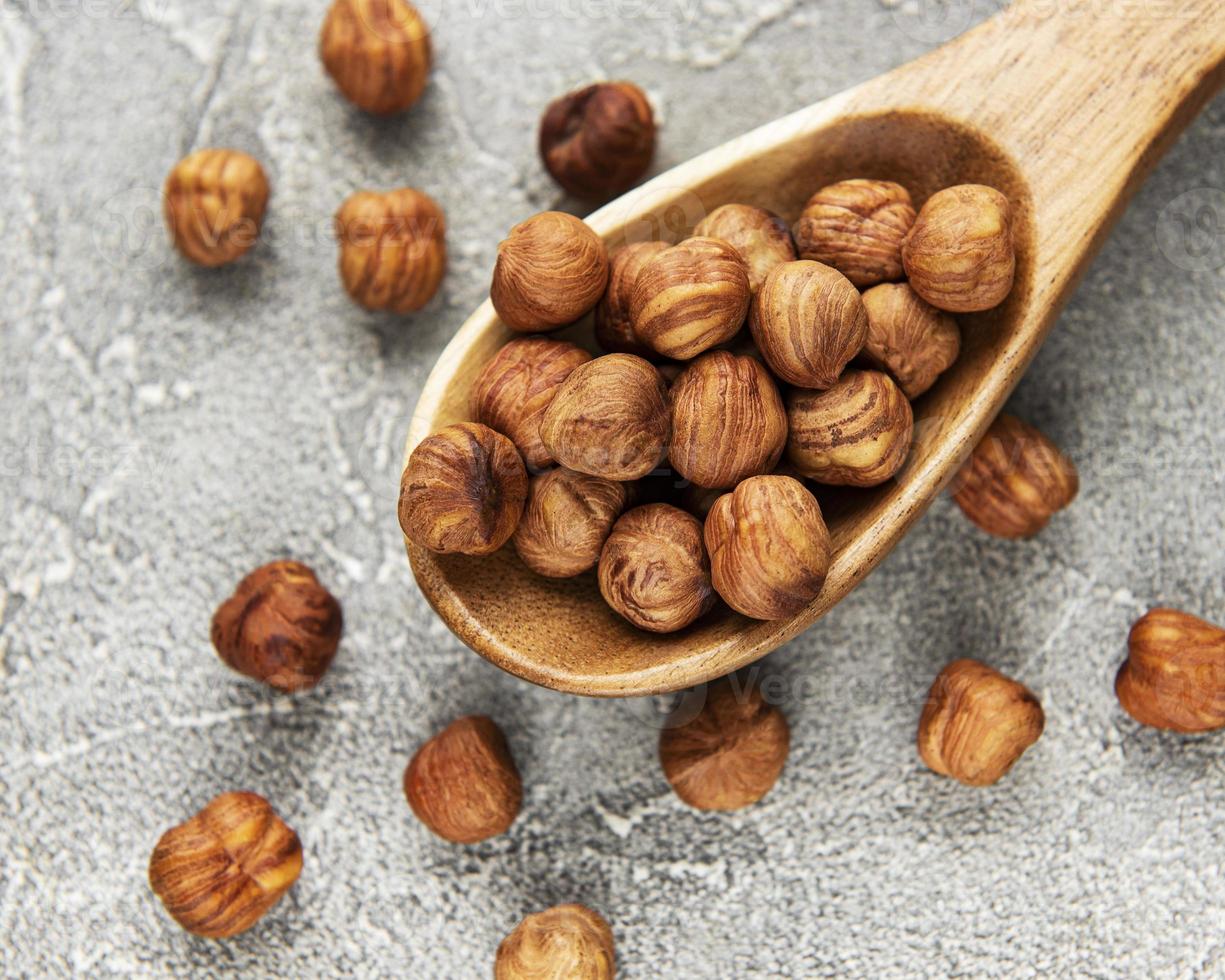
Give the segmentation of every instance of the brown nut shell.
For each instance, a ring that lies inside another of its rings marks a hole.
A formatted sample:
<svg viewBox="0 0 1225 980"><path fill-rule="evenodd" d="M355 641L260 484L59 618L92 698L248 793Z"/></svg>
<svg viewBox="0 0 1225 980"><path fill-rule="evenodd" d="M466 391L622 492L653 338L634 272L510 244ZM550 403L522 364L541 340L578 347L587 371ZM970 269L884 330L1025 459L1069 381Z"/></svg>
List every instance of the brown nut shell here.
<svg viewBox="0 0 1225 980"><path fill-rule="evenodd" d="M985 185L959 185L938 192L925 203L902 247L903 260L910 285L925 301L940 309L956 313L983 311L1000 305L1012 289L1015 272L1015 258L1011 205L1003 194Z"/></svg>
<svg viewBox="0 0 1225 980"><path fill-rule="evenodd" d="M966 516L982 530L997 537L1016 539L1033 537L1047 525L1054 514L1071 504L1080 489L1076 467L1043 433L1014 416L1000 414L952 482L953 498Z"/></svg>
<svg viewBox="0 0 1225 980"><path fill-rule="evenodd" d="M680 476L704 488L730 488L749 477L771 472L781 457L787 438L786 411L773 379L757 359L714 350L693 361L671 387L672 435L669 459Z"/></svg>
<svg viewBox="0 0 1225 980"><path fill-rule="evenodd" d="M970 659L962 659L949 664L934 681L922 714L918 731L918 749L923 762L933 771L972 786L986 786L997 782L1041 735L1044 728L1044 712L1038 700L1026 687L983 664Z"/></svg>
<svg viewBox="0 0 1225 980"><path fill-rule="evenodd" d="M153 851L148 872L150 886L178 924L196 935L209 938L228 938L249 929L274 906L300 875L304 856L300 840L261 796L250 792L229 792L218 796L187 821L163 833Z"/></svg>
<svg viewBox="0 0 1225 980"><path fill-rule="evenodd" d="M204 267L216 267L235 261L251 249L258 241L270 193L267 178L259 162L247 154L231 149L204 149L191 154L179 162L170 173L164 189L164 214L174 245L184 257Z"/></svg>
<svg viewBox="0 0 1225 980"><path fill-rule="evenodd" d="M428 27L415 7L406 0L335 0L326 16L320 35L320 56L325 68L343 94L360 109L376 115L391 115L408 109L420 99L427 82L433 59L432 46Z"/></svg>
<svg viewBox="0 0 1225 980"><path fill-rule="evenodd" d="M782 773L789 751L790 737L789 726L781 710L765 701L759 689L724 679L710 685L702 710L686 724L662 730L658 751L665 776L678 796L687 804L700 810L735 811L757 802L767 794Z"/></svg>
<svg viewBox="0 0 1225 980"><path fill-rule="evenodd" d="M691 238L654 256L638 274L631 293L631 316L635 335L659 354L678 360L687 360L734 337L744 324L751 294L748 266L738 250L726 242L710 238Z"/></svg>
<svg viewBox="0 0 1225 980"><path fill-rule="evenodd" d="M615 957L613 935L608 923L599 914L582 905L567 903L526 917L500 944L497 952L494 973L495 980L611 980L615 975Z"/></svg>
<svg viewBox="0 0 1225 980"><path fill-rule="evenodd" d="M526 565L538 574L552 578L565 578L578 575L595 567L614 523L628 503L629 489L626 484L559 468L536 476L530 481L527 505L513 539L516 550Z"/></svg>
<svg viewBox="0 0 1225 980"><path fill-rule="evenodd" d="M472 410L477 420L511 439L531 470L540 470L554 462L540 438L540 424L545 411L562 384L575 368L591 360L589 353L571 343L538 337L526 337L512 340L499 350L478 376L472 390Z"/></svg>
<svg viewBox="0 0 1225 980"><path fill-rule="evenodd" d="M214 612L210 637L219 656L230 668L285 692L308 689L316 685L329 668L339 645L343 622L341 607L308 567L296 561L278 561L264 565L243 578L233 595Z"/></svg>
<svg viewBox="0 0 1225 980"><path fill-rule="evenodd" d="M831 539L816 498L797 480L784 476L761 476L748 479L715 502L704 525L704 540L710 558L712 582L717 593L734 610L757 620L779 620L796 616L821 593L831 560Z"/></svg>
<svg viewBox="0 0 1225 980"><path fill-rule="evenodd" d="M1187 733L1214 731L1225 726L1225 629L1183 612L1159 607L1149 612L1134 625L1129 636L1129 655L1116 676L1115 690L1121 705L1136 721L1153 727Z"/></svg>
<svg viewBox="0 0 1225 980"><path fill-rule="evenodd" d="M573 323L592 310L604 294L608 283L609 259L605 244L588 225L574 216L560 212L543 212L517 225L499 247L491 288L491 299L500 318L510 329L523 333L548 332Z"/></svg>
<svg viewBox="0 0 1225 980"><path fill-rule="evenodd" d="M656 130L653 111L643 91L630 82L609 82L592 85L568 94L552 103L543 117L539 135L540 154L550 174L566 192L579 198L600 199L614 196L630 188L647 172L654 154Z"/></svg>
<svg viewBox="0 0 1225 980"><path fill-rule="evenodd" d="M669 504L648 504L629 511L617 521L602 550L598 572L601 593L610 607L640 629L658 633L674 632L689 625L711 609L716 599L710 580L710 569L702 538L702 526L694 517Z"/></svg>
<svg viewBox="0 0 1225 980"><path fill-rule="evenodd" d="M869 487L888 481L899 472L908 458L913 436L913 414L910 404L898 386L884 373L873 371L848 370L836 385L827 392L794 389L787 398L789 428L788 459L803 476L824 484Z"/></svg>
<svg viewBox="0 0 1225 980"><path fill-rule="evenodd" d="M912 199L905 188L891 181L867 179L850 179L821 188L808 202L796 227L796 239L800 256L835 267L859 288L903 277L903 268L901 252L902 242L916 220Z"/></svg>
<svg viewBox="0 0 1225 980"><path fill-rule="evenodd" d="M614 251L610 258L610 273L608 289L595 310L595 337L601 347L611 353L628 353L654 360L658 355L638 338L634 331L631 310L632 290L639 274L655 255L669 247L665 242L651 241L626 245Z"/></svg>
<svg viewBox="0 0 1225 980"><path fill-rule="evenodd" d="M426 194L410 187L385 193L359 192L348 198L339 209L333 224L340 246L339 269L342 282L350 297L366 309L404 314L418 311L427 305L436 293L443 279L447 265L445 217L440 207Z"/></svg>
<svg viewBox="0 0 1225 980"><path fill-rule="evenodd" d="M727 242L738 250L748 266L751 292L757 294L769 273L778 265L797 260L797 255L790 231L784 221L772 212L748 205L730 204L717 208L698 224L694 231L694 236L718 239Z"/></svg>
<svg viewBox="0 0 1225 980"><path fill-rule="evenodd" d="M671 426L666 384L657 370L647 361L629 354L610 354L580 365L569 375L548 406L540 424L540 437L551 456L561 465L580 472L622 482L641 479L657 467L667 453Z"/></svg>
<svg viewBox="0 0 1225 980"><path fill-rule="evenodd" d="M873 366L890 374L910 399L916 399L930 388L939 376L955 362L960 352L960 332L954 319L924 301L906 284L885 283L867 290L862 297L868 318L869 327L862 357Z"/></svg>
<svg viewBox="0 0 1225 980"><path fill-rule="evenodd" d="M453 843L473 844L506 832L519 814L522 797L521 778L502 731L489 717L469 716L456 720L421 746L408 765L404 777L404 792L414 814L435 834Z"/></svg>
<svg viewBox="0 0 1225 980"><path fill-rule="evenodd" d="M859 293L846 277L831 267L817 262L799 261L777 266L769 275L752 303L750 327L755 343L772 371L784 381L803 388L823 390L833 387L847 365L860 351L867 336L868 318Z"/></svg>
<svg viewBox="0 0 1225 980"><path fill-rule="evenodd" d="M509 439L486 426L474 423L462 423L449 426L423 440L411 455L402 478L398 512L401 528L411 541L434 552L485 555L498 551L510 538L518 524L526 501L528 481L522 458Z"/></svg>

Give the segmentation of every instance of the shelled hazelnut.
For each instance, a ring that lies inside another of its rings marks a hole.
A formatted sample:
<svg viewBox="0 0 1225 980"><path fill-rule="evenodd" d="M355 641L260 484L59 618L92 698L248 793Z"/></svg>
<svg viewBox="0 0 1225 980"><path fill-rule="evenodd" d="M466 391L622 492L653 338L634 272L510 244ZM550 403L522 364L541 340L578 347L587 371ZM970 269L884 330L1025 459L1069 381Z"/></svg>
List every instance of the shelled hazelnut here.
<svg viewBox="0 0 1225 980"><path fill-rule="evenodd" d="M771 472L780 459L787 440L786 410L773 380L763 366L752 357L738 357L726 351L712 351L701 356L682 372L670 390L672 410L672 439L669 458L675 470L684 478L704 488L730 488L748 477Z"/></svg>
<svg viewBox="0 0 1225 980"><path fill-rule="evenodd" d="M402 478L398 512L401 528L412 542L433 552L487 555L499 550L510 538L519 523L527 495L527 476L522 459L510 440L485 425L460 422L424 439L412 453Z"/></svg>
<svg viewBox="0 0 1225 980"><path fill-rule="evenodd" d="M436 294L446 271L445 217L440 207L426 194L410 187L385 193L359 192L346 199L334 220L335 233L340 245L339 271L344 288L355 302L368 309L404 314L421 310Z"/></svg>
<svg viewBox="0 0 1225 980"><path fill-rule="evenodd" d="M758 688L733 683L729 678L711 684L701 711L685 724L661 731L659 753L665 776L678 796L687 804L698 809L726 811L736 810L756 803L768 793L782 773L789 751L790 733L786 718L778 708L766 702Z"/></svg>
<svg viewBox="0 0 1225 980"><path fill-rule="evenodd" d="M491 289L491 299L500 318L510 329L524 333L548 332L575 322L593 309L602 297L608 284L609 262L606 246L590 227L576 217L560 212L543 212L517 225L499 247Z"/></svg>
<svg viewBox="0 0 1225 980"><path fill-rule="evenodd" d="M868 179L852 179L835 183L821 189L809 199L796 226L796 240L801 258L820 262L839 270L856 286L861 288L903 277L901 245L917 217L912 200L906 188L891 181Z"/></svg>
<svg viewBox="0 0 1225 980"><path fill-rule="evenodd" d="M688 483L681 488L680 503L683 509L692 514L700 520L705 521L715 503L728 492L726 488L713 489L701 487L693 483ZM799 480L803 479L788 459L782 458L769 475L790 477Z"/></svg>
<svg viewBox="0 0 1225 980"><path fill-rule="evenodd" d="M371 114L388 115L407 110L419 100L424 90L432 64L432 46L428 28L416 8L405 0L335 0L325 19L320 36L320 56L325 68L343 94L356 106Z"/></svg>
<svg viewBox="0 0 1225 980"><path fill-rule="evenodd" d="M651 106L642 90L630 82L609 82L592 85L570 93L552 103L545 112L539 134L540 154L550 174L564 190L577 197L595 199L610 197L627 190L647 172L654 154L656 129Z"/></svg>
<svg viewBox="0 0 1225 980"><path fill-rule="evenodd" d="M867 336L868 320L860 294L846 277L832 267L811 261L797 261L777 266L768 276L753 302L750 320L750 329L755 342L772 371L786 382L804 388L822 390L833 387L846 366L860 351Z"/></svg>
<svg viewBox="0 0 1225 980"><path fill-rule="evenodd" d="M527 917L503 940L497 951L494 974L495 980L612 980L615 974L615 952L611 928L601 915L582 905L568 904L554 907Z"/></svg>
<svg viewBox="0 0 1225 980"><path fill-rule="evenodd" d="M216 267L235 261L251 249L258 241L270 193L267 178L259 162L247 154L231 149L204 149L191 154L179 162L170 173L164 189L164 214L175 246L184 257L204 267Z"/></svg>
<svg viewBox="0 0 1225 980"><path fill-rule="evenodd" d="M545 411L540 424L540 436L549 454L561 465L580 472L619 481L639 480L654 470L667 454L671 425L666 384L657 370L647 361L629 354L613 354L600 357L576 367L561 385Z"/></svg>
<svg viewBox="0 0 1225 980"><path fill-rule="evenodd" d="M421 746L408 765L404 777L404 792L414 814L435 834L453 843L472 844L506 832L519 813L522 797L521 778L502 732L492 720L484 716L468 716L456 720Z"/></svg>
<svg viewBox="0 0 1225 980"><path fill-rule="evenodd" d="M947 188L936 193L924 204L902 247L903 262L911 287L927 302L940 309L956 313L983 311L997 306L1007 297L1013 286L1015 266L1011 205L1005 196L989 186L968 184Z"/></svg>
<svg viewBox="0 0 1225 980"><path fill-rule="evenodd" d="M702 526L694 517L671 505L659 503L643 505L627 512L616 523L602 550L598 570L599 586L605 601L617 612L638 628L657 633L675 632L689 625L710 610L716 601L710 580L710 569L702 538Z"/></svg>
<svg viewBox="0 0 1225 980"><path fill-rule="evenodd" d="M890 374L910 400L916 399L930 388L941 374L955 362L960 352L960 332L954 319L925 302L906 284L885 283L867 290L862 297L868 318L868 333L861 356L873 366Z"/></svg>
<svg viewBox="0 0 1225 980"><path fill-rule="evenodd" d="M564 578L578 575L595 567L614 523L628 503L629 489L626 484L558 467L535 477L530 482L526 509L513 538L516 550L526 565L538 574L552 578Z"/></svg>
<svg viewBox="0 0 1225 980"><path fill-rule="evenodd" d="M1071 504L1079 491L1079 480L1074 464L1040 431L1012 415L1000 414L952 482L953 498L966 516L983 531L1001 538L1015 539L1033 537L1046 526L1054 514Z"/></svg>
<svg viewBox="0 0 1225 980"><path fill-rule="evenodd" d="M295 561L278 561L264 565L243 578L233 595L214 612L210 637L219 656L230 668L283 691L292 692L311 688L318 683L331 664L339 644L343 623L342 608L307 566Z"/></svg>
<svg viewBox="0 0 1225 980"><path fill-rule="evenodd" d="M493 357L477 377L472 394L472 410L477 420L511 439L529 467L539 471L554 461L540 438L540 423L546 409L563 383L575 368L591 360L591 356L574 344L538 337L525 337L510 341Z"/></svg>
<svg viewBox="0 0 1225 980"><path fill-rule="evenodd" d="M797 255L790 231L784 221L773 213L764 209L740 204L730 204L717 208L698 224L694 231L694 236L718 239L727 242L737 249L748 266L751 292L755 294L759 291L767 276L778 265L796 260Z"/></svg>
<svg viewBox="0 0 1225 980"><path fill-rule="evenodd" d="M1213 731L1225 727L1225 630L1184 612L1163 608L1150 611L1133 626L1129 638L1129 655L1117 674L1115 688L1120 704L1135 719L1144 725L1186 733Z"/></svg>
<svg viewBox="0 0 1225 980"><path fill-rule="evenodd" d="M216 797L192 818L162 834L152 854L148 871L150 886L177 923L190 932L206 938L228 938L249 929L274 906L300 875L304 856L300 840L261 796L250 792L229 792Z"/></svg>
<svg viewBox="0 0 1225 980"><path fill-rule="evenodd" d="M892 379L878 371L847 370L833 388L825 392L796 389L787 398L789 433L787 451L789 460L802 475L823 484L871 487L887 481L899 472L909 455L913 433L913 415L910 403Z"/></svg>
<svg viewBox="0 0 1225 980"><path fill-rule="evenodd" d="M799 481L785 476L757 476L741 482L734 491L716 500L705 522L704 540L710 558L712 583L716 592L733 610L758 620L779 620L795 616L820 594L831 562L831 541L818 501Z"/></svg>
<svg viewBox="0 0 1225 980"><path fill-rule="evenodd" d="M972 786L986 786L997 782L1041 735L1044 727L1044 713L1038 700L1026 687L985 665L970 659L962 659L949 664L935 680L922 714L918 731L918 749L923 762L934 771Z"/></svg>
<svg viewBox="0 0 1225 980"><path fill-rule="evenodd" d="M662 356L679 360L687 360L732 338L743 327L751 294L748 266L737 249L726 242L709 238L691 238L656 254L637 275L631 295L631 316L635 335Z"/></svg>
<svg viewBox="0 0 1225 980"><path fill-rule="evenodd" d="M631 308L632 290L640 272L656 254L670 247L664 242L652 241L628 244L614 251L610 258L610 273L607 291L596 307L595 318L595 337L601 347L611 353L628 353L650 359L658 356L634 334Z"/></svg>

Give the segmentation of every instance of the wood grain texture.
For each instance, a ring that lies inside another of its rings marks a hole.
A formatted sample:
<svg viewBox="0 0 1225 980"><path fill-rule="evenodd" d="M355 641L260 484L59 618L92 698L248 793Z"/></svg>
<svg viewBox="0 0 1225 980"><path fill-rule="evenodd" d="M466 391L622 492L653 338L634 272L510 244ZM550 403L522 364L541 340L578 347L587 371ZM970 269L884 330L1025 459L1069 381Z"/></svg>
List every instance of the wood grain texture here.
<svg viewBox="0 0 1225 980"><path fill-rule="evenodd" d="M631 696L685 688L749 664L809 627L853 588L881 561L949 480L1006 401L1106 236L1147 173L1221 84L1225 73L1225 5L1216 0L1188 0L1175 8L1128 5L1101 11L1079 7L1061 14L1045 3L1019 3L949 44L906 66L740 137L651 181L593 215L588 221L610 246L657 237L667 214L692 214L695 222L725 203L748 203L794 221L815 190L839 180L862 176L894 180L906 187L919 207L938 189L960 183L983 183L1002 191L1013 204L1017 253L1016 284L1006 303L994 310L966 317L963 356L915 406L923 437L897 480L857 496L856 506L829 515L834 557L823 593L802 612L790 620L757 624L722 608L681 633L660 637L636 631L605 606L590 575L560 583L536 577L508 550L478 561L408 548L419 586L461 640L496 664L535 683L573 693L600 696ZM476 374L511 334L486 303L466 322L444 353L424 389L408 439L409 450L433 430L468 417L469 389Z"/></svg>

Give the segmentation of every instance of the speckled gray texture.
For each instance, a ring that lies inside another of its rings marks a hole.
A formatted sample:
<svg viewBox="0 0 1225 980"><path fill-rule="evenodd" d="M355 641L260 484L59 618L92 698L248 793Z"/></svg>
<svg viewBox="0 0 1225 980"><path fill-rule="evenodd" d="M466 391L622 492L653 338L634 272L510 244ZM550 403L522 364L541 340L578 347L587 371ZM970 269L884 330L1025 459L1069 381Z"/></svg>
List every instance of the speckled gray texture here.
<svg viewBox="0 0 1225 980"><path fill-rule="evenodd" d="M559 901L586 901L612 920L625 977L1006 975L1205 976L1225 971L1224 737L1183 738L1140 729L1119 711L1111 687L1130 621L1155 602L1225 621L1225 370L1225 101L1213 103L1138 196L1015 397L1014 408L1049 432L1081 465L1080 501L1032 544L988 540L943 498L876 574L821 624L762 663L793 725L793 752L781 782L761 805L730 817L690 812L670 793L656 765L652 705L577 700L518 683L465 650L435 618L410 579L393 511L400 443L424 377L449 337L484 294L497 240L512 223L559 200L535 161L533 127L547 99L598 75L633 76L657 99L665 122L658 170L914 56L994 4L886 5L873 0L434 1L438 68L426 99L408 118L379 124L350 111L328 86L314 53L323 0L0 0L0 782L0 973L488 976L497 941L522 915ZM302 880L256 930L225 944L190 938L172 925L146 887L146 860L159 833L230 787L268 795L305 841ZM307 560L345 602L342 652L320 689L294 699L279 698L224 670L209 648L211 610L251 566L281 555ZM352 307L336 283L329 215L356 186L423 186L447 208L453 264L442 295L424 315L399 322ZM925 772L912 744L922 694L939 667L958 655L979 656L1034 687L1048 711L1046 735L997 788L973 791ZM509 836L465 850L435 840L409 815L399 783L412 748L454 715L490 712L504 725L526 781L525 810ZM265 161L274 189L267 245L229 271L199 273L168 254L157 214L159 184L180 154L206 144L236 144Z"/></svg>

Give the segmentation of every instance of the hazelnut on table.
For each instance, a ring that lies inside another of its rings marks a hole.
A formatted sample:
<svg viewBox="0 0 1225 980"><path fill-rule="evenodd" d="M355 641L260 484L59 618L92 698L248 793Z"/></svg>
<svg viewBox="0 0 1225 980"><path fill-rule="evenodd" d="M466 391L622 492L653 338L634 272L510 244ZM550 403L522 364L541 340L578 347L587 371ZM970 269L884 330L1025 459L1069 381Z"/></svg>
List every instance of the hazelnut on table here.
<svg viewBox="0 0 1225 980"><path fill-rule="evenodd" d="M652 107L641 89L629 82L609 82L592 85L570 93L552 103L545 112L539 134L540 154L550 174L564 190L577 197L592 199L611 197L628 189L646 173L654 154L656 129Z"/></svg>
<svg viewBox="0 0 1225 980"><path fill-rule="evenodd" d="M386 193L358 192L346 200L335 217L334 228L340 246L339 269L342 282L351 299L365 308L402 314L419 311L434 297L446 272L445 217L441 209L428 195L410 187Z"/></svg>
<svg viewBox="0 0 1225 980"><path fill-rule="evenodd" d="M941 374L955 362L960 352L960 332L954 318L925 302L908 284L885 283L867 290L862 297L868 319L868 331L861 357L873 366L890 374L910 400L916 399L930 388Z"/></svg>
<svg viewBox="0 0 1225 980"><path fill-rule="evenodd" d="M453 843L473 844L504 833L519 814L522 797L521 778L502 732L492 720L484 716L468 716L455 721L421 746L408 765L404 777L404 792L414 814L435 834Z"/></svg>
<svg viewBox="0 0 1225 980"><path fill-rule="evenodd" d="M694 235L722 240L736 248L748 265L751 291L755 294L759 291L767 276L777 265L797 260L797 254L790 230L782 219L773 213L764 209L740 204L728 204L714 210L695 227Z"/></svg>
<svg viewBox="0 0 1225 980"><path fill-rule="evenodd" d="M303 855L299 837L273 810L267 800L252 792L229 792L216 797L196 815L163 834L152 852L148 874L151 888L180 927L205 938L228 938L251 928L273 906L296 881L301 872Z"/></svg>
<svg viewBox="0 0 1225 980"><path fill-rule="evenodd" d="M630 489L626 484L558 467L534 477L530 480L527 504L513 540L516 550L526 565L538 574L553 578L573 577L594 568L614 523L628 503Z"/></svg>
<svg viewBox="0 0 1225 980"><path fill-rule="evenodd" d="M234 594L215 611L210 635L218 656L232 669L283 691L292 692L314 687L326 673L337 651L343 624L342 608L309 567L295 561L276 561L260 567L241 580Z"/></svg>
<svg viewBox="0 0 1225 980"><path fill-rule="evenodd" d="M495 980L612 980L615 974L615 956L612 930L604 918L589 908L574 903L554 907L527 917L503 940L497 951L494 974Z"/></svg>
<svg viewBox="0 0 1225 980"><path fill-rule="evenodd" d="M656 353L636 336L633 327L631 304L633 287L640 272L656 254L670 247L664 242L651 241L629 244L615 250L610 256L610 273L607 291L596 307L595 316L595 337L601 347L611 353L629 353L649 359L657 358Z"/></svg>
<svg viewBox="0 0 1225 980"><path fill-rule="evenodd" d="M1151 611L1134 624L1128 640L1129 655L1116 676L1115 689L1120 704L1134 719L1147 726L1187 733L1214 731L1225 726L1225 629L1181 611L1159 608Z"/></svg>
<svg viewBox="0 0 1225 980"><path fill-rule="evenodd" d="M175 247L183 256L201 266L216 267L235 261L251 249L258 241L270 193L267 178L259 162L247 154L231 149L204 149L191 154L179 162L170 173L164 189L164 214Z"/></svg>
<svg viewBox="0 0 1225 980"><path fill-rule="evenodd" d="M357 107L375 115L391 115L408 109L420 99L427 81L433 58L429 30L416 8L406 0L335 0L325 18L320 37L320 56L325 68L343 94Z"/></svg>
<svg viewBox="0 0 1225 980"><path fill-rule="evenodd" d="M902 241L915 223L916 215L910 195L904 187L891 181L866 179L851 179L832 184L820 190L810 198L796 226L796 240L801 258L821 262L838 270L859 288L903 277Z"/></svg>

